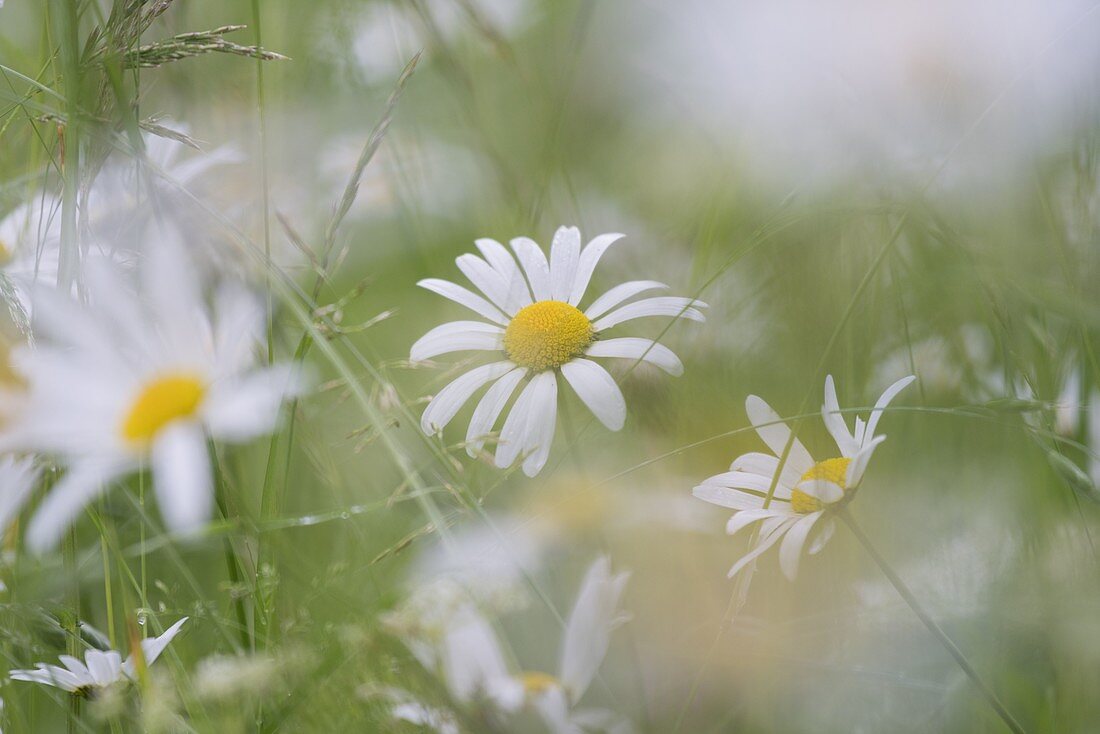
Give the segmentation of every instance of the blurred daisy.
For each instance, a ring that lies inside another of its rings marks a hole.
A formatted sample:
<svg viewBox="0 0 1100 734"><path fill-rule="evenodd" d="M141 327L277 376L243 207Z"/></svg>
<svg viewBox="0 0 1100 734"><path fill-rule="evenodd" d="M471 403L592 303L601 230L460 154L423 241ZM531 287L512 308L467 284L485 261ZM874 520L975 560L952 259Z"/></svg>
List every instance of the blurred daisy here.
<svg viewBox="0 0 1100 734"><path fill-rule="evenodd" d="M90 648L85 655L84 661L63 654L59 658L64 667L37 662L36 669L12 670L10 676L11 680L37 683L58 688L82 697L94 697L100 692L120 682L136 680L136 664L133 654L123 660L119 652L112 650L104 651ZM158 637L143 639L140 643L145 665L151 665L163 652L189 618L183 617Z"/></svg>
<svg viewBox="0 0 1100 734"><path fill-rule="evenodd" d="M836 443L840 456L816 462L769 405L753 394L746 399L746 412L757 433L774 455L752 452L734 459L728 472L710 477L692 491L695 497L736 511L725 529L731 535L760 521L760 530L754 547L733 565L729 572L730 578L782 539L779 552L782 571L790 580L795 578L804 545L815 526L824 518L824 523L808 550L812 554L819 552L835 531L835 520L829 516L830 510L841 507L851 500L859 486L873 452L886 436L875 436L875 431L884 410L898 393L916 378L909 376L895 382L879 398L866 422L856 416L854 431L850 431L841 413L832 377L827 376L822 414L826 428ZM769 503L766 498L774 484L774 492Z"/></svg>
<svg viewBox="0 0 1100 734"><path fill-rule="evenodd" d="M623 234L598 235L582 249L580 231L575 227L560 227L553 238L549 262L536 242L522 236L511 241L515 259L502 244L488 238L475 241L485 259L473 254L462 254L455 263L485 297L454 283L437 279L424 279L417 284L469 308L487 321L455 321L434 328L413 345L409 357L415 362L451 352L471 350L495 352L503 359L470 370L439 391L425 410L420 424L426 433L440 433L478 389L492 383L476 407L467 432L467 452L474 457L521 382L525 384L502 427L495 455L496 466L506 468L522 455L524 474L535 477L547 462L555 428L560 374L597 418L613 432L623 427L627 406L612 376L589 357L607 357L646 361L676 376L683 372L681 361L667 348L648 338L606 338L603 333L619 324L643 317L660 316L704 321L702 302L688 298L661 296L629 301L639 294L668 287L656 281L629 281L613 288L591 302L583 311L579 307L600 257Z"/></svg>
<svg viewBox="0 0 1100 734"><path fill-rule="evenodd" d="M539 672L525 672L519 676L528 700L538 713L549 730L555 734L573 734L595 731L623 734L634 730L630 723L614 712L603 709L580 709L578 704L594 679L608 651L611 632L630 618L620 607L629 573L612 574L609 558L601 557L589 568L567 622L560 653L559 673L555 676Z"/></svg>
<svg viewBox="0 0 1100 734"><path fill-rule="evenodd" d="M587 731L603 731L624 734L633 730L628 722L613 712L601 709L581 709L576 707L594 679L608 650L611 632L628 618L619 605L629 574L612 574L609 559L600 557L588 570L568 621L560 652L559 670L557 674L534 671L511 673L501 643L492 626L471 603L452 616L448 629L436 646L427 654L422 640L405 640L420 662L440 675L455 702L461 705L485 704L490 714L504 720L529 706L553 734L576 734ZM454 719L441 710L419 703L407 693L397 697L390 691L393 717L433 727L440 732L451 732Z"/></svg>
<svg viewBox="0 0 1100 734"><path fill-rule="evenodd" d="M39 476L39 471L34 467L32 458L17 459L11 456L0 457L0 539L1 539L29 498Z"/></svg>
<svg viewBox="0 0 1100 734"><path fill-rule="evenodd" d="M114 263L98 258L85 262L88 303L79 302L56 290L40 287L33 294L36 345L16 348L12 356L13 368L27 388L2 396L9 422L0 438L0 448L58 455L69 469L43 501L28 528L28 544L38 551L51 547L79 512L107 483L150 462L161 513L170 529L181 532L194 531L207 520L211 508L212 482L207 440L243 442L272 430L283 398L294 388L291 365L254 367L254 350L263 334L264 312L259 300L237 283L225 283L216 291L213 310L204 301L202 285L179 244L162 242L148 248L141 264L141 291L131 289Z"/></svg>
<svg viewBox="0 0 1100 734"><path fill-rule="evenodd" d="M6 279L5 287L11 286L11 294L25 312L29 309L29 292L32 285L37 282L55 283L57 279L60 237L60 201L51 195L39 194L31 201L17 207L0 221L0 271Z"/></svg>

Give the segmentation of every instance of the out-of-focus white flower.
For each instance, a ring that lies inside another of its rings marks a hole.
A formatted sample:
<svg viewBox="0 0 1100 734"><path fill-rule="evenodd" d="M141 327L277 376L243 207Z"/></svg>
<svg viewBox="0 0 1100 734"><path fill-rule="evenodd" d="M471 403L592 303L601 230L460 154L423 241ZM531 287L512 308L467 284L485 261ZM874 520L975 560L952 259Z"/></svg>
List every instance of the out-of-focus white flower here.
<svg viewBox="0 0 1100 734"><path fill-rule="evenodd" d="M264 314L261 302L240 284L226 281L216 290L213 309L207 307L201 284L181 244L165 240L150 246L142 253L140 289L131 288L116 264L99 258L85 262L88 302L79 301L54 289L39 287L33 294L36 344L19 347L12 353L13 368L27 388L4 395L4 408L11 418L0 437L2 448L58 455L68 466L68 472L44 499L27 530L28 545L40 551L52 546L82 508L112 480L150 463L162 515L171 530L194 531L208 519L212 498L212 479L206 439L240 443L272 430L283 398L297 387L292 365L255 367L255 351L263 334Z"/></svg>
<svg viewBox="0 0 1100 734"><path fill-rule="evenodd" d="M57 278L60 236L61 202L53 195L41 194L35 196L33 200L17 207L0 221L0 271L9 281L20 307L26 312L29 308L29 290L35 282L56 282Z"/></svg>
<svg viewBox="0 0 1100 734"><path fill-rule="evenodd" d="M416 559L410 573L410 586L419 587L447 581L461 589L465 598L494 609L505 610L521 598L524 576L538 572L547 549L546 538L538 526L511 515L479 520L455 529L445 542L435 544Z"/></svg>
<svg viewBox="0 0 1100 734"><path fill-rule="evenodd" d="M475 242L485 259L469 253L456 258L458 267L485 297L454 283L432 278L417 284L465 306L487 321L453 321L433 329L411 346L410 357L414 362L453 352L470 350L495 352L504 359L470 370L439 391L424 411L420 426L428 434L441 432L473 394L488 383L493 383L476 407L467 432L467 453L475 456L521 382L527 381L504 423L495 455L496 466L506 468L522 456L523 473L535 477L546 464L556 427L559 375L564 378L594 415L610 430L621 430L625 420L625 399L610 373L588 357L608 357L647 361L676 376L684 371L680 360L666 347L648 338L607 338L603 333L621 323L651 315L703 321L702 302L688 298L664 296L625 302L641 293L668 287L656 281L629 281L609 290L582 311L579 307L600 257L623 234L598 235L582 249L580 231L574 227L560 227L554 237L549 260L534 241L522 236L511 241L515 257L496 240L480 239Z"/></svg>
<svg viewBox="0 0 1100 734"><path fill-rule="evenodd" d="M1029 0L1007 4L993 0L928 0L901 2L782 0L765 3L722 3L711 0L689 0L661 10L651 21L642 61L644 104L665 100L676 120L699 119L736 141L766 172L804 181L817 175L831 178L859 172L912 173L921 182L950 154L952 169L992 184L1040 147L1056 143L1066 128L1073 125L1098 76L1100 18L1087 0ZM982 126L959 150L952 150L982 117Z"/></svg>
<svg viewBox="0 0 1100 734"><path fill-rule="evenodd" d="M418 726L429 728L441 734L460 734L461 730L453 713L441 708L429 706L415 699L412 695L405 691L397 688L390 687L380 690L368 690L364 695L369 696L383 696L390 705L390 713L394 719L411 723Z"/></svg>
<svg viewBox="0 0 1100 734"><path fill-rule="evenodd" d="M38 479L40 472L35 466L31 458L17 458L10 456L0 457L0 537L1 539L11 524L26 503Z"/></svg>
<svg viewBox="0 0 1100 734"><path fill-rule="evenodd" d="M622 595L629 577L628 573L612 574L609 558L601 557L589 567L568 620L561 647L559 670L557 677L537 672L525 672L519 676L529 700L550 730L556 734L580 734L587 731L600 731L621 734L634 730L629 722L613 712L602 709L581 709L577 706L594 679L608 651L612 631L630 618L621 608Z"/></svg>
<svg viewBox="0 0 1100 734"><path fill-rule="evenodd" d="M324 31L321 40L322 49L337 61L347 55L343 35L348 33L354 62L367 83L390 82L417 52L432 46L435 34L447 44L477 32L480 25L484 31L508 37L520 32L533 18L531 0L473 0L467 3L454 0L429 0L416 6L410 3L386 1L364 5L359 15L351 20L326 17L322 20Z"/></svg>
<svg viewBox="0 0 1100 734"><path fill-rule="evenodd" d="M931 336L900 347L890 353L875 367L874 385L887 385L893 381L893 375L910 371L920 374L922 388L933 392L961 393L970 400L987 400L1006 397L1009 390L1004 366L999 363L993 337L988 328L980 324L968 323L943 335Z"/></svg>
<svg viewBox="0 0 1100 734"><path fill-rule="evenodd" d="M506 719L528 704L554 734L580 734L587 731L603 731L624 734L633 730L629 723L613 712L600 709L580 709L576 706L591 684L607 653L611 632L629 618L621 610L621 599L629 574L612 574L609 559L600 557L588 570L568 619L561 647L559 669L556 675L534 671L514 673L509 670L499 639L490 624L473 604L467 604L453 614L446 630L437 642L426 648L423 640L404 638L422 665L440 675L453 699L460 705L486 704L492 714ZM402 692L393 711L395 717L430 726L445 734L451 732L454 719Z"/></svg>
<svg viewBox="0 0 1100 734"><path fill-rule="evenodd" d="M734 564L729 571L730 578L782 539L780 562L783 573L791 580L795 578L805 543L817 522L825 517L825 523L808 551L812 554L819 552L835 531L835 520L827 516L829 506L850 501L859 486L871 456L886 436L875 436L875 431L884 410L898 393L916 378L911 375L892 384L877 401L866 423L857 416L854 431L849 431L840 411L832 377L826 379L822 416L826 427L838 447L839 457L816 461L769 405L756 395L750 395L746 401L746 411L759 436L774 454L748 453L734 460L728 472L710 477L692 491L696 498L737 511L727 524L726 533L733 535L757 522L762 523L755 546Z"/></svg>
<svg viewBox="0 0 1100 734"><path fill-rule="evenodd" d="M9 674L12 680L32 682L55 687L77 695L93 697L100 691L118 683L136 678L135 659L132 655L123 660L119 652L112 650L104 651L93 649L87 651L83 662L76 658L66 655L58 656L64 667L38 663L34 670L14 670ZM145 664L150 665L160 656L188 618L183 617L157 638L146 638L141 641L142 656Z"/></svg>
<svg viewBox="0 0 1100 734"><path fill-rule="evenodd" d="M208 152L196 150L175 139L143 131L144 156L140 158L110 157L89 188L86 205L86 229L96 250L109 255L127 247L126 243L141 243L152 214L165 210L169 205L188 212L194 203L178 191L180 187L199 193L198 188L210 178L210 174L229 165L243 162L244 156L235 146L223 145ZM186 136L190 130L186 124L165 120L162 125Z"/></svg>
<svg viewBox="0 0 1100 734"><path fill-rule="evenodd" d="M242 696L253 695L260 695L270 690L275 683L279 672L277 660L263 655L235 656L217 655L203 659L197 666L194 681L196 694L206 700L227 701L239 701Z"/></svg>
<svg viewBox="0 0 1100 734"><path fill-rule="evenodd" d="M364 172L355 201L348 215L349 219L362 219L370 216L389 215L404 209L420 212L430 217L465 217L468 213L468 204L477 189L485 183L484 162L481 155L473 150L435 138L418 139L388 135ZM319 178L329 202L339 199L368 136L367 131L354 134L345 134L326 143L317 156Z"/></svg>

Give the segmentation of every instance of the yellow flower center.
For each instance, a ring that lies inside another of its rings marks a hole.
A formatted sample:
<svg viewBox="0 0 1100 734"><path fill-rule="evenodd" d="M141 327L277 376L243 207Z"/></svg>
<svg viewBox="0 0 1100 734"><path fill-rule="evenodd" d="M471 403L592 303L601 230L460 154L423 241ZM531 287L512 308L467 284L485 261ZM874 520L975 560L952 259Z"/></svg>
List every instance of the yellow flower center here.
<svg viewBox="0 0 1100 734"><path fill-rule="evenodd" d="M121 427L123 437L131 443L146 444L165 426L175 420L192 416L197 410L205 394L206 384L195 375L183 373L164 374L146 384L131 407Z"/></svg>
<svg viewBox="0 0 1100 734"><path fill-rule="evenodd" d="M561 685L558 679L553 676L546 673L535 671L527 671L520 674L519 679L528 695L538 695Z"/></svg>
<svg viewBox="0 0 1100 734"><path fill-rule="evenodd" d="M523 308L513 317L504 333L504 348L509 358L518 365L537 372L558 367L582 355L594 340L595 334L591 321L577 308L565 302L549 300L536 302Z"/></svg>
<svg viewBox="0 0 1100 734"><path fill-rule="evenodd" d="M844 457L829 459L819 462L812 467L801 477L801 481L824 480L834 483L843 490L847 489L845 480L848 466L851 460ZM824 505L820 500L796 488L792 490L790 504L793 511L800 514L808 514L821 510Z"/></svg>
<svg viewBox="0 0 1100 734"><path fill-rule="evenodd" d="M6 241L0 238L0 264L7 264L11 259L12 253L11 249Z"/></svg>

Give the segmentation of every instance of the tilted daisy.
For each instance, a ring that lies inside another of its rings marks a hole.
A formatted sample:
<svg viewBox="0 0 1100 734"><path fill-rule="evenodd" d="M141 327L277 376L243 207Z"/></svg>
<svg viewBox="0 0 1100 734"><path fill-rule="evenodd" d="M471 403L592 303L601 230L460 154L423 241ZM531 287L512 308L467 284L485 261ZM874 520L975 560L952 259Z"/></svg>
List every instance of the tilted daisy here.
<svg viewBox="0 0 1100 734"><path fill-rule="evenodd" d="M467 433L467 452L475 457L514 393L523 385L502 427L495 455L496 466L506 468L523 456L523 471L530 477L539 473L547 461L555 430L560 375L598 419L610 430L619 430L625 422L626 405L621 392L611 375L591 358L604 357L646 361L676 376L684 371L680 360L666 347L647 338L607 338L604 332L622 323L643 317L660 316L704 321L702 302L684 297L658 296L632 300L637 295L668 287L656 281L642 280L622 283L590 302L584 310L579 308L599 259L623 234L602 234L582 248L580 231L575 227L560 227L552 240L549 261L535 241L521 236L510 241L514 256L501 244L488 238L475 241L483 257L468 253L456 258L458 267L483 295L446 280L426 279L417 284L475 311L484 321L454 321L432 329L411 347L410 358L416 362L452 352L472 350L495 353L499 360L472 369L448 384L431 400L422 417L422 429L429 434L441 432L475 392L492 383L475 408Z"/></svg>
<svg viewBox="0 0 1100 734"><path fill-rule="evenodd" d="M815 461L774 410L758 396L750 395L746 401L746 412L757 433L774 455L752 452L734 459L728 472L710 477L692 491L696 498L736 511L725 529L730 535L759 522L759 532L754 547L733 565L729 572L731 577L781 540L780 563L783 572L790 580L795 578L803 548L818 522L824 521L809 549L811 555L819 552L835 531L835 520L828 514L851 500L859 486L873 452L885 438L874 433L884 410L898 393L916 378L910 376L893 383L877 401L867 421L856 418L854 431L850 431L841 413L832 377L826 377L822 415L825 426L837 445L839 457ZM769 503L765 500L774 483L774 493ZM780 464L786 450L786 461Z"/></svg>
<svg viewBox="0 0 1100 734"><path fill-rule="evenodd" d="M69 655L62 655L58 657L64 667L37 662L35 669L11 670L10 675L11 680L29 682L55 687L79 696L93 697L103 690L120 682L136 680L136 660L132 655L123 660L120 653L114 650L89 649L86 653L83 661ZM141 640L142 655L145 665L150 665L160 656L188 619L184 616L158 637Z"/></svg>
<svg viewBox="0 0 1100 734"><path fill-rule="evenodd" d="M213 492L207 439L240 443L272 430L283 398L295 387L291 365L255 367L255 352L263 333L264 313L260 301L240 284L225 282L214 293L212 309L207 306L203 287L182 247L164 240L142 253L140 289L131 288L116 264L103 258L85 262L86 303L54 289L39 287L33 293L35 344L14 349L11 365L26 387L0 396L7 424L0 436L0 448L56 455L69 469L42 502L27 528L28 545L38 551L51 547L86 504L112 480L150 464L162 516L171 530L186 532L199 528L209 517Z"/></svg>

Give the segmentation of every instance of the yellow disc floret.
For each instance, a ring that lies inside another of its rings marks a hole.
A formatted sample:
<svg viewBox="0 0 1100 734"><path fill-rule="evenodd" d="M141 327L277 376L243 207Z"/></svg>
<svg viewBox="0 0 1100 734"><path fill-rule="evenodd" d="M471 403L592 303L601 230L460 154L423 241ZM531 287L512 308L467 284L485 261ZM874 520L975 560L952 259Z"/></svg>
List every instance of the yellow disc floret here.
<svg viewBox="0 0 1100 734"><path fill-rule="evenodd" d="M165 426L175 420L192 416L198 410L206 390L205 383L195 375L183 373L164 374L149 382L142 388L124 420L121 429L123 437L131 443L146 444Z"/></svg>
<svg viewBox="0 0 1100 734"><path fill-rule="evenodd" d="M558 367L582 355L594 340L595 332L591 322L579 309L565 302L549 300L534 303L523 308L513 317L504 334L504 348L509 358L518 365L537 372Z"/></svg>
<svg viewBox="0 0 1100 734"><path fill-rule="evenodd" d="M825 460L817 463L801 477L801 481L821 480L830 481L846 491L846 473L851 460L844 457ZM792 511L802 514L809 514L823 509L823 503L818 499L796 488L792 490L790 503Z"/></svg>
<svg viewBox="0 0 1100 734"><path fill-rule="evenodd" d="M551 675L546 673L535 671L527 671L520 674L519 679L523 686L525 692L529 695L538 695L561 685L558 679Z"/></svg>

